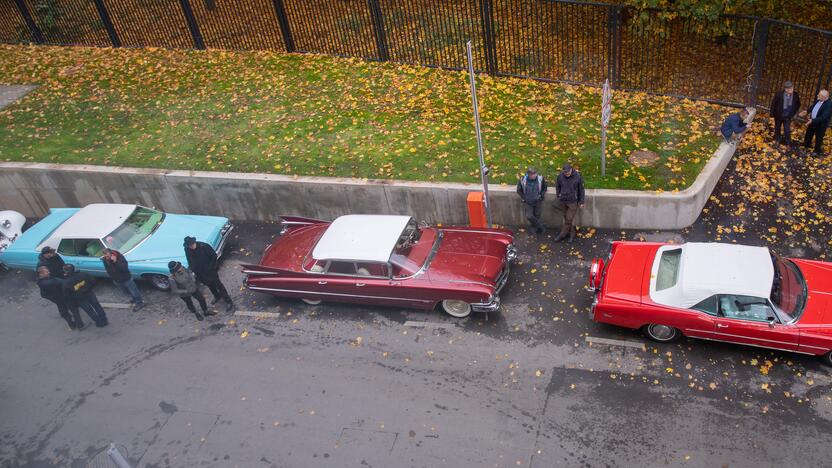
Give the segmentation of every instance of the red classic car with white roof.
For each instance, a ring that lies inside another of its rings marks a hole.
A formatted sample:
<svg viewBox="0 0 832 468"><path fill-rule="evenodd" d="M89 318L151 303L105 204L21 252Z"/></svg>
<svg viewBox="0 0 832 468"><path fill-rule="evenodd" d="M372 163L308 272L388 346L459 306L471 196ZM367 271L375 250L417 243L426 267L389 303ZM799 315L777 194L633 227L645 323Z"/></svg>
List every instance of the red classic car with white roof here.
<svg viewBox="0 0 832 468"><path fill-rule="evenodd" d="M688 243L679 245L658 243L614 242L608 259L594 259L591 265L589 287L594 293L591 312L595 321L641 330L651 339L662 342L673 341L681 336L734 343L821 356L826 364L832 365L832 264L819 261L784 258L772 254L768 248L716 243Z"/></svg>
<svg viewBox="0 0 832 468"><path fill-rule="evenodd" d="M440 304L445 312L455 317L466 317L472 312L498 311L500 304L499 293L508 280L510 262L516 255L510 230L461 227L430 227L416 222L409 216L375 215L346 215L332 222L296 217L282 217L283 229L279 238L267 249L258 265L243 265L246 286L250 289L278 296L299 298L310 304L331 301L430 309Z"/></svg>

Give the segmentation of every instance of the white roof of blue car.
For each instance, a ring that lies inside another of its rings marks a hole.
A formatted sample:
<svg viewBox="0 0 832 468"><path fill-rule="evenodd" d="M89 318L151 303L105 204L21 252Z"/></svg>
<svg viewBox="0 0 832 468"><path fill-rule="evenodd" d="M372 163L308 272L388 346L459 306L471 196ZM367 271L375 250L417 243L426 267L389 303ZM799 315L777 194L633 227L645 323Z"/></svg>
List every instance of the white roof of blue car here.
<svg viewBox="0 0 832 468"><path fill-rule="evenodd" d="M320 260L342 260L362 262L387 262L401 235L411 218L407 216L383 215L346 215L338 218L331 223L314 248L312 254L313 258Z"/></svg>
<svg viewBox="0 0 832 468"><path fill-rule="evenodd" d="M64 222L43 242L39 245L38 249L48 246L56 249L61 239L101 239L113 232L116 228L123 224L127 217L131 215L138 205L128 204L91 204L82 208Z"/></svg>

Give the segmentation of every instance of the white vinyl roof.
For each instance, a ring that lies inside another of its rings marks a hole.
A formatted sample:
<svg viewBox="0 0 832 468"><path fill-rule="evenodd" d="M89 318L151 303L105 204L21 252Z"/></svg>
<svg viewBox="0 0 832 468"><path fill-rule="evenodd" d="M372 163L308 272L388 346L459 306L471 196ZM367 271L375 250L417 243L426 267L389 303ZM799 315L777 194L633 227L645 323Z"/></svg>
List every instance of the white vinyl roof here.
<svg viewBox="0 0 832 468"><path fill-rule="evenodd" d="M687 243L682 245L670 245L661 247L657 253L652 266L650 285L650 298L657 303L682 308L689 308L716 294L733 294L769 298L774 276L774 268L768 248L718 243ZM661 291L655 291L658 270L661 255L664 251L682 248L678 279L675 285Z"/></svg>
<svg viewBox="0 0 832 468"><path fill-rule="evenodd" d="M316 260L340 260L374 262L387 262L394 248L411 217L407 216L379 215L346 215L338 218L332 222L320 239L313 250L312 255Z"/></svg>
<svg viewBox="0 0 832 468"><path fill-rule="evenodd" d="M101 239L111 233L125 221L136 209L137 205L125 204L91 204L82 208L74 214L57 228L38 248L45 246L56 248L61 239Z"/></svg>

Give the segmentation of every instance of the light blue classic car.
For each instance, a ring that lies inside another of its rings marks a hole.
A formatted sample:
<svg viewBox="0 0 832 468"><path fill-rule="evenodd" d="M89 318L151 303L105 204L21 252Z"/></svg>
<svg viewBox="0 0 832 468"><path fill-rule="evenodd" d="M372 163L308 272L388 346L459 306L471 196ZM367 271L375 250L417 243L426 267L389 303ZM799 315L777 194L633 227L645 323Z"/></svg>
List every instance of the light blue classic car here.
<svg viewBox="0 0 832 468"><path fill-rule="evenodd" d="M47 246L54 248L67 264L72 264L79 270L101 277L107 277L101 258L104 247L120 251L128 261L130 270L134 278L148 281L154 288L168 290L168 261L175 260L187 265L183 244L184 237L191 236L210 245L221 255L233 226L226 217L170 214L137 205L123 204L92 204L82 208L58 208L50 210L50 214L18 236L13 242L0 252L0 263L10 268L35 270L41 249Z"/></svg>

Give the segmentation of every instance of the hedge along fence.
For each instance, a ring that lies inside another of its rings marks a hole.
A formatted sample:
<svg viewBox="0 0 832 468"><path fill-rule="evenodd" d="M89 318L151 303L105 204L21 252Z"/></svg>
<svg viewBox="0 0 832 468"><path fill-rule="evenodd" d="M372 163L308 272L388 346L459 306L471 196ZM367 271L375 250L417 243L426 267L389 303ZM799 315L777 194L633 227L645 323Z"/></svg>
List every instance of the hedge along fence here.
<svg viewBox="0 0 832 468"><path fill-rule="evenodd" d="M674 21L663 35L640 30L630 11L618 5L560 0L0 0L0 42L126 47L208 48L319 53L454 69L465 67L464 41L474 42L476 69L492 74L596 85L609 78L615 88L713 101L733 105L766 105L785 80L792 80L807 102L820 88L832 84L832 33L774 20L737 16L723 17L731 33L712 39L697 33L697 25L685 20Z"/></svg>

